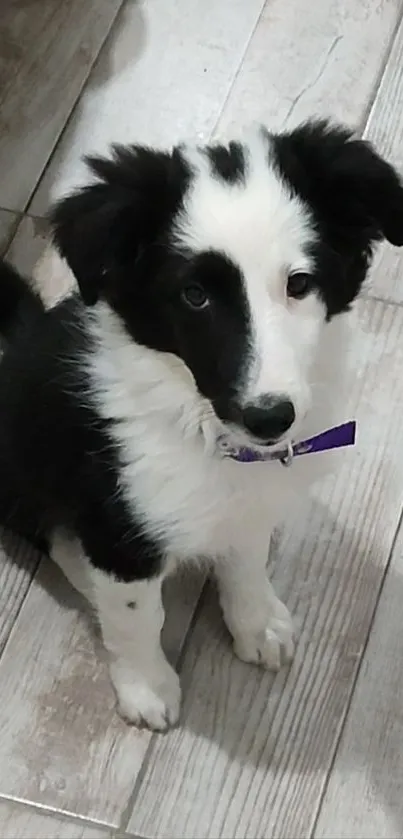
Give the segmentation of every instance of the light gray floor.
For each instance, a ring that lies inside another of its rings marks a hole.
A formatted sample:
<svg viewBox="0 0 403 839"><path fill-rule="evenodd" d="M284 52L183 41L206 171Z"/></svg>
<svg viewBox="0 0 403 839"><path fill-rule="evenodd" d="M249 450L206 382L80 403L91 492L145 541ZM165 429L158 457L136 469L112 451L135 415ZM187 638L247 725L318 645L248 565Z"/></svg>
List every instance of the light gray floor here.
<svg viewBox="0 0 403 839"><path fill-rule="evenodd" d="M20 551L17 566L4 552L0 561L0 836L5 839L100 837L129 833L145 837L305 839L309 837L400 839L403 835L403 545L400 529L403 493L403 263L398 253L386 247L378 258L371 285L358 309L350 396L345 418L358 418L360 431L356 452L336 478L325 483L273 546L272 569L279 591L296 616L299 640L295 665L275 678L235 660L211 589L197 572L170 585L165 643L180 663L185 697L181 727L164 737L130 729L114 713L113 698L98 646L75 597L55 569ZM108 142L142 140L161 143L218 132L259 118L275 129L314 114L333 114L364 133L403 170L403 0L144 0L143 4L128 0L1 0L0 43L0 243L23 269L30 270L44 248L41 219L50 201L82 178L81 154L107 148Z"/></svg>

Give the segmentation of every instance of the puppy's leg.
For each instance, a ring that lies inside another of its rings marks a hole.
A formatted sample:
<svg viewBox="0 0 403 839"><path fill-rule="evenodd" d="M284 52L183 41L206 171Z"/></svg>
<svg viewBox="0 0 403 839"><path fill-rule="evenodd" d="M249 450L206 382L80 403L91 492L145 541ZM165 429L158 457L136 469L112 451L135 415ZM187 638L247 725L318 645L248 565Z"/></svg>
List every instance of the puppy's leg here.
<svg viewBox="0 0 403 839"><path fill-rule="evenodd" d="M116 581L112 576L94 568L85 554L79 539L66 537L62 532L57 532L52 539L51 556L60 567L71 584L88 599L97 614L102 632L104 643L110 658L110 676L116 691L120 711L126 720L136 724L144 724L154 729L163 730L177 721L180 708L180 686L178 676L166 659L160 644L160 635L164 620L164 614L161 596L162 577L128 583Z"/></svg>
<svg viewBox="0 0 403 839"><path fill-rule="evenodd" d="M268 541L267 534L255 533L248 546L239 546L226 557L218 561L215 568L219 588L220 600L227 626L234 639L234 649L239 658L245 661L257 663L271 670L277 671L281 665L292 660L294 652L293 630L292 619L286 607L278 598L267 576Z"/></svg>
<svg viewBox="0 0 403 839"><path fill-rule="evenodd" d="M102 631L105 646L110 656L110 675L116 691L121 715L132 723L146 725L153 729L163 730L177 722L179 716L181 695L179 677L169 664L161 648L160 635L164 620L164 613L161 595L162 577L127 583L117 581L112 577L99 570L91 569L94 598Z"/></svg>

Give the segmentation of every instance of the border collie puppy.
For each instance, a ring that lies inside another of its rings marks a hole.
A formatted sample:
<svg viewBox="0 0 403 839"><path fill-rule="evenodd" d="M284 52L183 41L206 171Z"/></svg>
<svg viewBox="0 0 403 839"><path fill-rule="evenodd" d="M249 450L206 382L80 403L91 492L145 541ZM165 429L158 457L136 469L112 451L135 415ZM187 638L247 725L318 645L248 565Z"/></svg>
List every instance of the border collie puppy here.
<svg viewBox="0 0 403 839"><path fill-rule="evenodd" d="M6 263L0 267L0 328L5 350L0 366L0 523L49 548L49 553L95 608L110 658L110 671L122 715L131 722L162 730L179 719L180 685L160 646L160 633L164 618L161 583L172 566L201 556L212 561L224 616L240 658L275 670L294 656L292 620L265 575L271 529L288 513L292 495L304 494L325 460L325 454L300 458L288 470L279 462L242 464L224 456L217 442L224 433L230 444L275 450L345 420L341 390L346 361L349 309L365 279L374 243L384 238L397 245L403 245L403 190L395 171L366 143L325 122L311 122L287 134L273 135L260 128L239 142L161 152L141 147L115 148L110 159L91 159L92 182L60 202L53 213L54 242L77 280L78 290L47 311L26 283Z"/></svg>

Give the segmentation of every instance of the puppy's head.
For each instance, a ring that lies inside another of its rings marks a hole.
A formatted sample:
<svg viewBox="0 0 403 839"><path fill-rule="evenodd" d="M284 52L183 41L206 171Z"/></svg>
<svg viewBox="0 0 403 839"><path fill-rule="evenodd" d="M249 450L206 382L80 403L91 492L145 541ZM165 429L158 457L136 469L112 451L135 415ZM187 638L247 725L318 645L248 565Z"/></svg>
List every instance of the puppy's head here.
<svg viewBox="0 0 403 839"><path fill-rule="evenodd" d="M272 444L289 435L308 410L310 402L310 371L320 348L320 339L328 321L349 309L365 278L373 245L384 237L396 245L403 245L403 189L394 170L368 144L352 138L346 130L321 122L309 123L287 134L272 135L261 129L240 143L191 149L182 147L168 154L141 147L115 148L111 159L90 159L95 182L60 202L53 213L54 241L75 275L84 301L91 306L104 299L122 319L130 338L154 351L176 354L190 370L201 394L210 401L219 419L253 443Z"/></svg>

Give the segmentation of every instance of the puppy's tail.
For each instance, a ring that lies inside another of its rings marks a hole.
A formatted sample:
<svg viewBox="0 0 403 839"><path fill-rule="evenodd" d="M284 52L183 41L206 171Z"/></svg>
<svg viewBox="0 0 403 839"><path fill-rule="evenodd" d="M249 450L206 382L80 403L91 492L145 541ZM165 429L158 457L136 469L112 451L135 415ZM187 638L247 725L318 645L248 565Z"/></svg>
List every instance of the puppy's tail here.
<svg viewBox="0 0 403 839"><path fill-rule="evenodd" d="M8 343L12 341L14 336L17 331L30 323L34 317L42 312L44 308L40 299L26 280L4 259L0 259L0 337Z"/></svg>

